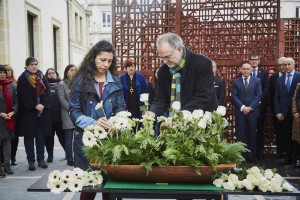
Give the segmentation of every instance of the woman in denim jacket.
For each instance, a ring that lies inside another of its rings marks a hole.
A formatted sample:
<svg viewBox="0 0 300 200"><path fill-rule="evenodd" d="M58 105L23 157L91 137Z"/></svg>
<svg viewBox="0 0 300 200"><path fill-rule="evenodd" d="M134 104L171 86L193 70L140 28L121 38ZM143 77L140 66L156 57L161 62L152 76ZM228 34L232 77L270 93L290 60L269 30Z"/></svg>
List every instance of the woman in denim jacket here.
<svg viewBox="0 0 300 200"><path fill-rule="evenodd" d="M116 75L116 63L115 50L113 45L107 41L102 40L93 47L91 49L85 57L76 75L73 80L69 99L70 111L70 116L75 126L73 147L74 153L74 166L85 170L89 167L89 162L82 148L83 146L82 137L83 133L83 129L92 124L95 124L109 130L111 128L107 122L107 118L119 112L126 110L126 106L123 95L121 80ZM86 193L82 192L80 199L94 199L96 194L97 193ZM101 101L103 101L103 106L105 113L103 113L102 109L96 110L95 107ZM109 198L104 194L103 199Z"/></svg>

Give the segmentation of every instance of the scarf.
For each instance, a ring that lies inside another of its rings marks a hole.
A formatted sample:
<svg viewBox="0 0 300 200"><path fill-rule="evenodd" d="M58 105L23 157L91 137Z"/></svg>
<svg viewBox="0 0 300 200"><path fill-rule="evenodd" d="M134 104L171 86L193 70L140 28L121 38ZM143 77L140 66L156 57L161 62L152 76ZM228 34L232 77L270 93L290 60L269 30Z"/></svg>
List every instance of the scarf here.
<svg viewBox="0 0 300 200"><path fill-rule="evenodd" d="M181 75L179 71L185 67L185 63L186 63L185 59L186 51L184 47L183 56L175 65L174 68L169 68L169 70L172 75L171 89L171 93L170 106L172 106L173 102L176 101L181 101L181 95L180 97L181 90L181 86L180 82L181 78ZM170 111L169 115L172 116L172 114Z"/></svg>
<svg viewBox="0 0 300 200"><path fill-rule="evenodd" d="M48 81L50 86L51 92L56 92L58 88L58 84L61 80L59 77L55 79L49 78L48 77Z"/></svg>
<svg viewBox="0 0 300 200"><path fill-rule="evenodd" d="M37 93L37 97L39 97L45 93L46 88L42 80L43 79L43 75L41 71L39 69L35 74L31 74L28 70L25 70L25 76L29 83L35 88Z"/></svg>
<svg viewBox="0 0 300 200"><path fill-rule="evenodd" d="M5 102L6 102L6 113L9 113L13 111L12 107L13 105L9 90L8 85L9 83L10 85L10 81L8 80L2 80L4 81L0 81L0 85L2 86L2 90ZM13 118L11 119L5 120L6 124L6 129L7 127L8 132L12 132L14 129L14 120Z"/></svg>

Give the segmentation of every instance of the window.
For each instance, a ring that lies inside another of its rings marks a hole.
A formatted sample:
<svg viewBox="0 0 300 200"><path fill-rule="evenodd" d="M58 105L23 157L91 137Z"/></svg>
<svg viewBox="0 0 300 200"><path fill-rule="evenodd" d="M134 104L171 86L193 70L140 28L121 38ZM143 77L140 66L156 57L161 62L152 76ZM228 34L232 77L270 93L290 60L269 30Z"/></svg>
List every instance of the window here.
<svg viewBox="0 0 300 200"><path fill-rule="evenodd" d="M32 57L36 56L34 54L34 16L33 16L29 14L27 15L28 27L28 41L29 55Z"/></svg>
<svg viewBox="0 0 300 200"><path fill-rule="evenodd" d="M54 69L57 70L57 45L58 47L57 43L57 40L58 28L54 27L53 28L53 47L54 63Z"/></svg>
<svg viewBox="0 0 300 200"><path fill-rule="evenodd" d="M103 25L101 26L106 27L111 27L111 13L107 11L103 12L102 13L102 23Z"/></svg>
<svg viewBox="0 0 300 200"><path fill-rule="evenodd" d="M296 7L296 18L300 18L300 7Z"/></svg>

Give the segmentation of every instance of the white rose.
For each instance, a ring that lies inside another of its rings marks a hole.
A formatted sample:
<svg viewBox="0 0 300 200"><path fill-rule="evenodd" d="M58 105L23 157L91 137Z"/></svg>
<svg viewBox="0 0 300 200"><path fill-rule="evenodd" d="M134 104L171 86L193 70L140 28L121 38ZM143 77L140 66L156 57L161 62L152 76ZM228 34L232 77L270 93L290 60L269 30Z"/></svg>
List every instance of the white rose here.
<svg viewBox="0 0 300 200"><path fill-rule="evenodd" d="M173 109L177 111L179 111L181 107L181 103L179 101L175 101L172 103L172 107L171 105L172 109Z"/></svg>
<svg viewBox="0 0 300 200"><path fill-rule="evenodd" d="M194 110L192 113L192 115L194 119L198 119L202 117L203 117L204 113L203 110Z"/></svg>
<svg viewBox="0 0 300 200"><path fill-rule="evenodd" d="M254 189L254 185L247 179L244 179L242 182L243 186L248 190L253 190Z"/></svg>
<svg viewBox="0 0 300 200"><path fill-rule="evenodd" d="M263 192L267 192L268 190L268 186L266 185L260 185L259 184L258 189Z"/></svg>
<svg viewBox="0 0 300 200"><path fill-rule="evenodd" d="M236 187L239 189L243 189L244 187L242 181L238 181Z"/></svg>
<svg viewBox="0 0 300 200"><path fill-rule="evenodd" d="M257 186L258 186L263 178L264 178L262 174L253 174L255 178L253 184Z"/></svg>
<svg viewBox="0 0 300 200"><path fill-rule="evenodd" d="M226 127L227 127L229 123L224 117L223 122L221 125L221 127L225 128Z"/></svg>
<svg viewBox="0 0 300 200"><path fill-rule="evenodd" d="M140 95L140 101L145 103L148 102L149 98L149 94L148 93L144 93Z"/></svg>
<svg viewBox="0 0 300 200"><path fill-rule="evenodd" d="M264 173L264 176L269 180L271 180L273 177L273 173L271 169L266 169Z"/></svg>
<svg viewBox="0 0 300 200"><path fill-rule="evenodd" d="M234 190L235 188L235 187L234 183L230 182L227 182L223 183L223 185L224 189L229 190Z"/></svg>
<svg viewBox="0 0 300 200"><path fill-rule="evenodd" d="M266 187L270 184L270 182L266 177L262 177L260 181L259 186L262 185Z"/></svg>
<svg viewBox="0 0 300 200"><path fill-rule="evenodd" d="M250 173L255 174L259 174L260 173L260 169L257 167L255 166L250 169Z"/></svg>
<svg viewBox="0 0 300 200"><path fill-rule="evenodd" d="M188 122L192 121L193 119L191 112L186 110L184 110L182 111L184 120Z"/></svg>
<svg viewBox="0 0 300 200"><path fill-rule="evenodd" d="M202 118L198 123L198 125L200 128L205 129L206 127L206 121L207 123L206 119Z"/></svg>
<svg viewBox="0 0 300 200"><path fill-rule="evenodd" d="M212 117L212 113L208 111L205 111L205 113L203 117L204 118L208 121L211 121Z"/></svg>
<svg viewBox="0 0 300 200"><path fill-rule="evenodd" d="M238 176L234 174L230 174L228 177L228 181L231 182L232 182L236 185L238 181Z"/></svg>
<svg viewBox="0 0 300 200"><path fill-rule="evenodd" d="M223 181L220 177L219 179L215 179L213 182L213 184L217 187L222 187L223 183Z"/></svg>
<svg viewBox="0 0 300 200"><path fill-rule="evenodd" d="M294 187L290 184L287 182L285 182L282 186L282 188L290 192L293 191Z"/></svg>
<svg viewBox="0 0 300 200"><path fill-rule="evenodd" d="M256 177L252 174L248 174L246 177L246 178L251 184L255 184L253 183L256 182Z"/></svg>
<svg viewBox="0 0 300 200"><path fill-rule="evenodd" d="M228 175L227 174L223 174L222 173L221 178L224 182L228 180Z"/></svg>
<svg viewBox="0 0 300 200"><path fill-rule="evenodd" d="M226 107L222 106L218 106L217 111L216 109L216 113L222 116L225 116L226 112Z"/></svg>

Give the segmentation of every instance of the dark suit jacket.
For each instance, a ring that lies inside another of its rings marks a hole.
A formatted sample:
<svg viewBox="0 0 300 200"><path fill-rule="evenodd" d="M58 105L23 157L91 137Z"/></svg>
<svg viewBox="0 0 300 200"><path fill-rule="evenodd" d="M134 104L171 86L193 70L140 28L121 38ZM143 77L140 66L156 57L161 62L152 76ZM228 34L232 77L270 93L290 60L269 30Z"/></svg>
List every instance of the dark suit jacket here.
<svg viewBox="0 0 300 200"><path fill-rule="evenodd" d="M268 71L260 67L258 67L257 74L257 79L258 77L261 81L262 96L261 99L261 107L265 107L265 106L267 99L269 90L269 86Z"/></svg>
<svg viewBox="0 0 300 200"><path fill-rule="evenodd" d="M235 106L237 115L243 115L243 114L240 110L243 105L248 106L252 108L252 111L247 115L249 116L259 117L259 102L261 101L262 93L260 81L261 80L255 77L250 77L250 79L247 92L245 90L243 79L243 77L240 77L233 80L232 93L232 99L234 106Z"/></svg>
<svg viewBox="0 0 300 200"><path fill-rule="evenodd" d="M300 73L295 71L291 84L290 91L288 92L286 88L285 83L286 73L277 79L277 83L276 84L274 101L275 115L279 114L281 113L285 118L290 115L292 114L292 99L297 85L300 81Z"/></svg>
<svg viewBox="0 0 300 200"><path fill-rule="evenodd" d="M213 84L214 80L214 75L212 69L212 65L211 60L206 57L205 56L193 53L190 50L186 49L186 63L184 68L180 71L181 75L181 110L187 110L192 111L196 109L201 109L205 111L211 111L215 110L218 106ZM171 90L171 86L172 76L167 65L165 64L158 70L158 87L156 97L152 103L150 111L154 112L157 116L161 116L167 109L170 105Z"/></svg>
<svg viewBox="0 0 300 200"><path fill-rule="evenodd" d="M219 76L216 75L214 78L214 85L216 96L218 103L218 105L222 105L224 104L225 92L225 83L224 79Z"/></svg>
<svg viewBox="0 0 300 200"><path fill-rule="evenodd" d="M271 110L274 114L274 101L275 91L277 80L279 77L279 72L276 72L278 73L273 73L275 74L271 75L270 79L269 96L270 103L271 109Z"/></svg>

